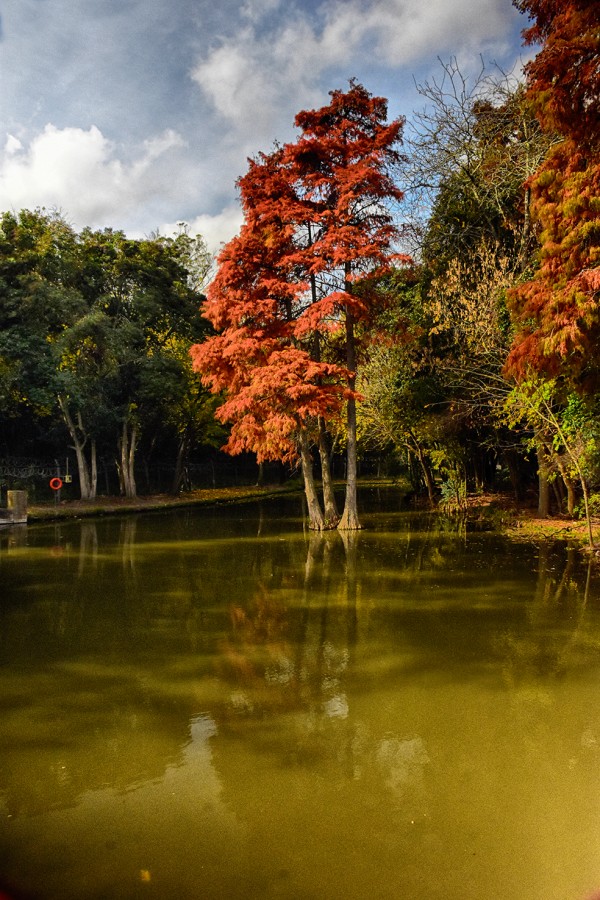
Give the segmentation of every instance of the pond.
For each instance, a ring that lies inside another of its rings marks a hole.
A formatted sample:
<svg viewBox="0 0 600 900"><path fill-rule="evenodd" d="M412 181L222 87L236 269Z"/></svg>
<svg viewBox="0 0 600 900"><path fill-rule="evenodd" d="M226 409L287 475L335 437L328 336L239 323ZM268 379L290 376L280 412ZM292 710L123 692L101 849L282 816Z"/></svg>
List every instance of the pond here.
<svg viewBox="0 0 600 900"><path fill-rule="evenodd" d="M566 545L513 543L491 532L467 531L462 523L403 510L394 491L361 493L363 531L354 535L309 535L299 497L258 504L26 527L0 532L0 887L18 898L204 898L475 900L582 900L600 886L600 574Z"/></svg>

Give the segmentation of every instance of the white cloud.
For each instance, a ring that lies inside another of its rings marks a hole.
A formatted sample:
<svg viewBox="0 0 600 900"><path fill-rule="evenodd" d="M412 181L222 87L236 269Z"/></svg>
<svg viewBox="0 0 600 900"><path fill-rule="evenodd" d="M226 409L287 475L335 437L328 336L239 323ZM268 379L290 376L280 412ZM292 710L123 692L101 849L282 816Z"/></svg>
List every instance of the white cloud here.
<svg viewBox="0 0 600 900"><path fill-rule="evenodd" d="M268 0L255 0L243 9L254 9L257 15L246 17L239 29L202 56L192 71L192 77L216 112L227 125L229 136L247 145L250 134L255 146L266 150L274 139L285 139L291 130L291 122L298 109L327 101L322 86L325 77L339 79L329 87L343 87L350 76L362 76L366 69L392 67L392 71L416 64L426 58L455 55L463 51L478 64L480 51L505 51L515 14L507 0L479 0L474 8L472 0L431 0L427 4L420 0L330 0L320 6L321 17L312 17L292 6L286 18L274 17L272 26L263 20L258 26L258 10L275 4ZM286 134L277 133L287 120Z"/></svg>
<svg viewBox="0 0 600 900"><path fill-rule="evenodd" d="M389 97L391 115L409 114L420 103L412 80L431 77L438 57L456 56L462 66L479 66L479 51L510 69L517 53L517 14L509 0L221 0L178 0L173 4L143 0L90 0L74 4L72 0L20 0L3 11L3 103L0 118L0 209L43 206L60 208L75 226L122 228L133 236L147 234L164 222L193 221L215 249L238 229L241 214L235 203L235 181L246 169L246 158L292 137L296 112L328 103L328 89L345 87L350 76L360 79L370 91Z"/></svg>
<svg viewBox="0 0 600 900"><path fill-rule="evenodd" d="M192 234L199 234L203 237L210 252L214 254L218 253L222 245L230 240L240 229L242 222L242 212L240 207L232 205L224 208L221 212L214 215L202 214L187 223ZM162 226L160 232L167 235L175 234L178 230L178 224L169 223Z"/></svg>
<svg viewBox="0 0 600 900"><path fill-rule="evenodd" d="M392 66L404 66L415 62L424 56L458 52L462 48L479 49L505 40L512 15L510 4L496 0L477 0L476 5L470 0L430 0L426 4L419 0L376 0L366 6L358 0L335 0L328 8L327 23L321 39L322 49L336 56L345 48L351 53L357 53L361 47L370 46L379 61Z"/></svg>
<svg viewBox="0 0 600 900"><path fill-rule="evenodd" d="M288 108L289 102L297 92L298 85L289 77L289 63L284 63L284 69L280 69L276 78L273 72L280 44L285 35L278 35L278 46L270 46L268 41L255 40L251 27L238 32L235 38L212 50L205 60L198 64L193 73L194 79L221 118L227 121L228 128L233 128L236 138L248 143L248 137L260 146L266 139L270 143L276 136L275 132L283 110Z"/></svg>
<svg viewBox="0 0 600 900"><path fill-rule="evenodd" d="M174 131L168 131L144 143L137 158L127 163L118 158L116 147L94 125L87 130L72 127L59 129L49 123L25 148L14 136L8 136L0 162L0 208L22 209L40 206L63 209L69 218L80 226L100 227L114 224L117 209L121 220L139 203L146 200L150 190L160 193L168 188L169 179L155 170L155 164L184 142Z"/></svg>
<svg viewBox="0 0 600 900"><path fill-rule="evenodd" d="M240 11L242 16L253 22L258 22L266 16L275 12L280 7L280 0L245 0Z"/></svg>
<svg viewBox="0 0 600 900"><path fill-rule="evenodd" d="M278 30L276 34L264 33L260 36L255 28L247 26L212 50L195 67L192 76L217 112L241 134L250 127L253 134L265 134L273 129L273 125L289 107L295 108L295 98L303 94L307 84L318 80L323 64L311 65L316 37L308 22L297 20ZM271 133L271 140L276 136Z"/></svg>
<svg viewBox="0 0 600 900"><path fill-rule="evenodd" d="M17 152L22 149L22 144L20 140L13 135L9 134L6 140L4 150L7 156L11 156Z"/></svg>
<svg viewBox="0 0 600 900"><path fill-rule="evenodd" d="M177 132L172 129L167 129L164 133L144 141L145 153L145 158L147 162L151 162L161 156L166 152L175 147L184 146L186 142L183 139Z"/></svg>

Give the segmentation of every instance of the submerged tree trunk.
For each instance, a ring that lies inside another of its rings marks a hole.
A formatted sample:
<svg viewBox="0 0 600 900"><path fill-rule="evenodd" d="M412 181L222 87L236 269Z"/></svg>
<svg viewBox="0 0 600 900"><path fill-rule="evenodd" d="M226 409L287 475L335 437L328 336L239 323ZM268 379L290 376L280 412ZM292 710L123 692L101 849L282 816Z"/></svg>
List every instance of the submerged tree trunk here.
<svg viewBox="0 0 600 900"><path fill-rule="evenodd" d="M313 462L308 437L305 430L301 429L299 437L300 452L305 492L307 502L309 518L309 526L311 530L320 531L325 530L325 521L319 500L314 480L313 467Z"/></svg>
<svg viewBox="0 0 600 900"><path fill-rule="evenodd" d="M318 424L318 447L320 459L325 527L326 528L334 528L338 523L340 518L337 508L332 482L330 460L327 443L327 433L323 417L319 415ZM321 362L321 350L320 333L316 331L313 337L313 345L312 349L313 357L317 362ZM311 273L310 280L312 304L316 304L318 300L316 277ZM308 228L309 245L312 245L312 235L310 222Z"/></svg>
<svg viewBox="0 0 600 900"><path fill-rule="evenodd" d="M322 417L319 418L319 442L318 444L321 468L323 500L325 524L325 528L334 528L339 522L339 515L335 498L331 473L330 459L327 441L327 435L324 421Z"/></svg>
<svg viewBox="0 0 600 900"><path fill-rule="evenodd" d="M352 395L347 402L347 456L346 489L344 510L338 526L338 530L357 530L361 528L358 516L357 501L357 434L356 401ZM348 380L348 389L354 393L356 378L356 354L353 316L351 310L346 309L346 343L347 367L350 373ZM345 288L349 291L348 280ZM347 276L349 271L347 267Z"/></svg>

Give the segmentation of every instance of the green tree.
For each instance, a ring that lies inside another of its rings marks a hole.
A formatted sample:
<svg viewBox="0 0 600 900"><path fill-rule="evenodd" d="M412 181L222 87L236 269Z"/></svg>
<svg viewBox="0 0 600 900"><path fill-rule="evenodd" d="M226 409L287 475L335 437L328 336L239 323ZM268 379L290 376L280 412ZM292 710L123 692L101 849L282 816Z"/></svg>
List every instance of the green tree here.
<svg viewBox="0 0 600 900"><path fill-rule="evenodd" d="M363 450L390 451L397 456L416 462L420 482L425 486L430 503L434 505L436 501L432 453L436 445L443 398L440 384L432 368L428 344L430 323L423 303L421 273L417 270L386 278L380 286L386 298L364 350L365 359L360 371L358 386L362 399L358 411L358 426L359 444ZM409 471L416 483L413 466L409 465Z"/></svg>
<svg viewBox="0 0 600 900"><path fill-rule="evenodd" d="M26 446L32 451L35 444L46 446L57 422L56 395L58 388L52 342L68 324L83 313L86 306L76 284L77 235L61 216L41 210L32 211L24 210L20 214L4 213L0 219L0 420L3 424L2 432L6 437L5 451L22 455ZM14 435L10 448L8 442L9 431Z"/></svg>
<svg viewBox="0 0 600 900"><path fill-rule="evenodd" d="M484 241L498 245L517 259L521 268L525 267L531 247L530 192L525 180L539 167L553 136L544 134L526 98L523 87L517 80L499 71L490 71L482 67L475 79L467 79L455 59L443 64L440 75L419 86L419 91L427 104L425 109L415 114L408 137L406 161L403 167L407 186L406 199L412 208L417 250L438 275L448 260L463 257Z"/></svg>
<svg viewBox="0 0 600 900"><path fill-rule="evenodd" d="M147 422L155 420L156 408L165 408L162 397L166 379L172 375L175 361L171 348L176 338L190 343L204 334L198 307L201 298L196 288L200 283L200 265L210 266L208 254L201 255L203 245L183 231L175 239L157 237L141 241L127 240L124 235L110 231L95 233L87 231L82 235L82 259L81 284L90 305L90 312L63 334L59 347L61 354L60 370L70 372L72 390L63 394L61 409L73 405L76 411L66 420L77 449L78 438L72 425L92 420L103 434L111 419L98 414L99 408L109 411L116 434L117 449L116 462L122 491L127 497L136 495L135 458L141 432ZM93 398L95 389L107 401L94 408ZM185 381L180 371L180 384L183 390Z"/></svg>
<svg viewBox="0 0 600 900"><path fill-rule="evenodd" d="M75 233L62 217L42 211L23 211L18 215L5 213L0 221L0 414L6 422L11 416L46 431L59 414L64 421L76 455L82 496L88 498L96 494L98 444L106 454L110 446L119 448L116 456L123 492L132 497L136 492L134 462L140 433L152 425L160 427L155 411L163 406L164 387L176 368L178 388L184 393L189 384L189 363L180 348L202 338L207 326L199 315L202 283L212 262L203 242L183 229L174 237L131 241L123 233L111 231Z"/></svg>
<svg viewBox="0 0 600 900"><path fill-rule="evenodd" d="M424 300L433 324L430 333L437 370L454 413L447 419L452 447L457 439L466 441L464 457L477 485L489 447L505 453L512 465L513 447L520 442L521 433L507 433L504 406L513 384L504 371L514 332L507 305L509 290L531 271L531 260L536 244L536 225L531 218L531 191L528 181L557 137L543 130L536 118L523 86L499 73L480 72L479 77L469 83L454 61L443 66L442 77L425 84L420 90L430 106L416 118L415 135L409 144L411 177L418 188L408 195L413 198L423 192L431 211L423 227L420 252L424 261ZM540 471L545 452L539 445Z"/></svg>
<svg viewBox="0 0 600 900"><path fill-rule="evenodd" d="M506 402L506 409L510 421L517 424L523 422L532 430L534 442L546 480L560 475L567 491L567 508L570 515L575 513L575 483L579 484L582 496L583 511L586 522L590 547L595 548L591 520L590 493L590 481L598 479L600 456L600 428L596 398L584 398L569 389L564 380L534 378L530 380L521 380L512 390Z"/></svg>

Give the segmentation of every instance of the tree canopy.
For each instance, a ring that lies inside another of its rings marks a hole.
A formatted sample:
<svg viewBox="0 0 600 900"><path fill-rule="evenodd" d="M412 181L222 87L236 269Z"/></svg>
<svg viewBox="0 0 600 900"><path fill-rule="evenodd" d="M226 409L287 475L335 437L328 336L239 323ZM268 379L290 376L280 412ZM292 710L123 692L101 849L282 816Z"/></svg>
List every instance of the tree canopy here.
<svg viewBox="0 0 600 900"><path fill-rule="evenodd" d="M348 91L331 91L331 102L321 109L299 112L295 123L301 131L299 139L250 161L248 173L238 181L245 219L240 234L223 249L203 312L220 333L192 349L194 364L214 391L225 391L226 397L217 414L234 423L228 447L233 452L248 448L262 457L292 458L302 455L313 528L325 527L311 492L307 441L316 434L318 422L330 423L339 418L344 403L347 409L348 489L340 528L359 528L356 507L356 389L357 352L356 325L368 321L378 295L367 286L387 271L395 258L394 245L398 232L386 203L402 196L389 171L395 161L403 121L387 122L387 101L370 95L361 84L351 83Z"/></svg>
<svg viewBox="0 0 600 900"><path fill-rule="evenodd" d="M561 373L580 391L596 390L600 373L600 312L600 127L598 113L600 82L600 12L593 0L570 0L559 4L550 0L519 0L517 6L535 20L525 36L528 42L542 41L542 48L527 67L527 96L544 130L555 136L555 142L537 170L530 178L533 215L539 229L538 265L533 276L512 293L512 310L519 328L508 369L521 378L531 369L555 377Z"/></svg>
<svg viewBox="0 0 600 900"><path fill-rule="evenodd" d="M185 388L190 386L191 368L187 350L206 330L199 313L200 294L192 284L203 251L207 268L211 258L185 231L173 238L129 239L120 232L83 230L79 235L58 215L41 211L23 211L18 215L6 212L0 221L0 389L5 397L1 416L32 420L56 430L58 416L63 420L76 456L82 497L94 496L97 485L97 447L116 459L123 493L135 495L134 462L140 433L151 428L160 409L164 419L174 403L184 404ZM179 390L168 390L176 382Z"/></svg>

